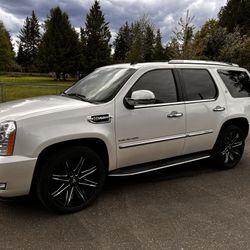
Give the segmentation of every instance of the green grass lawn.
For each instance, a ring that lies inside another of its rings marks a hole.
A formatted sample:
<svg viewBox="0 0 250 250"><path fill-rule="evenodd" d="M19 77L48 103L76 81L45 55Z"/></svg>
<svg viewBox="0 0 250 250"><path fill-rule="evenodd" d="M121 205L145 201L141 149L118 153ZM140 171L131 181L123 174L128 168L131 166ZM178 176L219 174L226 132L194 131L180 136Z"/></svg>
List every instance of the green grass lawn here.
<svg viewBox="0 0 250 250"><path fill-rule="evenodd" d="M4 102L29 97L45 95L58 94L74 83L77 79L70 79L66 81L56 81L53 77L35 76L12 76L0 75L0 83L5 83L2 88L0 84L0 101Z"/></svg>

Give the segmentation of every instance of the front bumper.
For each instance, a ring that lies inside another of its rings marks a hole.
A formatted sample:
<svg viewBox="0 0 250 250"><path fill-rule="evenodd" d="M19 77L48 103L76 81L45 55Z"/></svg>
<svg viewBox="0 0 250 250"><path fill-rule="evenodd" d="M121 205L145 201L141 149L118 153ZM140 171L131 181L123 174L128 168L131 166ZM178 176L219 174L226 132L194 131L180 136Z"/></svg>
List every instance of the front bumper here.
<svg viewBox="0 0 250 250"><path fill-rule="evenodd" d="M0 184L6 184L6 188L0 189L0 197L13 197L25 195L29 194L30 189L33 175L37 159L35 158L31 158L20 156L0 156Z"/></svg>

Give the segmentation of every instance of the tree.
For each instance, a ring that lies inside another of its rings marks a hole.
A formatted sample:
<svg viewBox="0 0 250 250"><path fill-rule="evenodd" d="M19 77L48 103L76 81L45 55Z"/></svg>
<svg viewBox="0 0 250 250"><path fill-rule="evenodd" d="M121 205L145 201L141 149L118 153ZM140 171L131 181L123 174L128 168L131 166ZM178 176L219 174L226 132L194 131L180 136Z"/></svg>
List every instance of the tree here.
<svg viewBox="0 0 250 250"><path fill-rule="evenodd" d="M241 64L240 56L239 56L243 46L244 46L244 39L241 35L239 31L236 30L234 33L231 33L227 34L222 47L219 52L219 56L218 59L219 61L223 61L231 63L237 63Z"/></svg>
<svg viewBox="0 0 250 250"><path fill-rule="evenodd" d="M226 27L228 31L228 32L233 33L237 27L240 31L242 35L247 34L245 35L250 35L250 17L249 19L250 13L250 1L248 0L228 0L227 5L221 8L221 9L218 16L219 16L219 23L222 27Z"/></svg>
<svg viewBox="0 0 250 250"><path fill-rule="evenodd" d="M131 36L130 49L127 57L127 61L134 63L135 62L140 62L151 61L153 57L154 32L155 29L153 24L149 18L148 17L144 15L133 23L131 25Z"/></svg>
<svg viewBox="0 0 250 250"><path fill-rule="evenodd" d="M78 35L75 30L72 26L66 13L61 11L60 7L57 7L50 10L50 14L45 22L45 31L42 37L41 43L39 47L39 56L40 66L42 70L49 71L54 71L58 80L60 77L60 73L63 73L63 77L67 73L73 73L77 71L79 67L79 58L80 46L79 44Z"/></svg>
<svg viewBox="0 0 250 250"><path fill-rule="evenodd" d="M165 59L164 50L163 46L162 45L162 38L161 33L159 28L157 31L155 42L154 52L154 56L153 57L155 61L160 61Z"/></svg>
<svg viewBox="0 0 250 250"><path fill-rule="evenodd" d="M183 18L181 17L178 23L178 27L175 28L174 33L176 40L179 42L180 46L181 52L183 59L192 59L192 58L194 55L192 45L193 40L194 36L194 31L195 27L192 23L194 19L194 16L190 16L189 13L189 11L187 11L185 18Z"/></svg>
<svg viewBox="0 0 250 250"><path fill-rule="evenodd" d="M196 55L198 59L215 60L228 62L235 63L240 63L239 54L244 42L244 36L243 38L238 30L232 33L228 33L227 29L220 26L218 21L214 19L210 19L203 25L200 31L195 34L194 45Z"/></svg>
<svg viewBox="0 0 250 250"><path fill-rule="evenodd" d="M99 1L95 0L95 1L88 14L86 18L85 28L82 29L86 40L86 50L84 51L88 64L85 71L89 72L93 71L95 68L109 64L110 62L111 45L109 43L111 35L108 24L105 20L104 13L103 15Z"/></svg>
<svg viewBox="0 0 250 250"><path fill-rule="evenodd" d="M123 26L121 26L118 32L114 42L114 60L118 62L124 62L126 59L128 55L130 48L131 30L127 21Z"/></svg>
<svg viewBox="0 0 250 250"><path fill-rule="evenodd" d="M35 68L35 63L37 58L38 52L38 46L40 42L41 35L40 34L40 26L37 18L34 11L32 11L32 13L31 17L26 17L26 19L22 28L20 31L18 36L19 40L19 46L17 58L17 62L23 67L27 70L34 70Z"/></svg>
<svg viewBox="0 0 250 250"><path fill-rule="evenodd" d="M144 62L148 62L153 61L154 52L154 48L155 38L154 31L151 26L148 25L145 30L145 33L143 39L143 60Z"/></svg>
<svg viewBox="0 0 250 250"><path fill-rule="evenodd" d="M182 57L180 46L180 45L178 41L175 37L172 37L170 42L167 45L165 50L165 54L166 60L177 59L181 59Z"/></svg>
<svg viewBox="0 0 250 250"><path fill-rule="evenodd" d="M239 57L238 55L239 59L239 64L243 67L247 68L250 72L250 37L249 37L245 39L243 43L241 49L240 47Z"/></svg>
<svg viewBox="0 0 250 250"><path fill-rule="evenodd" d="M217 20L213 19L209 19L201 28L199 31L197 31L194 37L194 46L193 46L195 53L197 59L206 59L215 60L219 57L219 52L223 45L223 42L227 34L226 30L219 26L219 24Z"/></svg>
<svg viewBox="0 0 250 250"><path fill-rule="evenodd" d="M87 64L88 64L86 56L87 50L87 40L85 32L83 28L81 28L80 31L80 46L79 63L79 69L81 72L81 74L85 74L87 70Z"/></svg>
<svg viewBox="0 0 250 250"><path fill-rule="evenodd" d="M4 26L3 22L0 21L0 69L1 71L10 70L12 66L13 68L14 62L14 54L13 50L9 33Z"/></svg>
<svg viewBox="0 0 250 250"><path fill-rule="evenodd" d="M139 22L136 22L131 24L131 39L130 48L129 52L127 56L127 61L131 63L137 63L142 62L144 61L143 50L143 31L141 26Z"/></svg>

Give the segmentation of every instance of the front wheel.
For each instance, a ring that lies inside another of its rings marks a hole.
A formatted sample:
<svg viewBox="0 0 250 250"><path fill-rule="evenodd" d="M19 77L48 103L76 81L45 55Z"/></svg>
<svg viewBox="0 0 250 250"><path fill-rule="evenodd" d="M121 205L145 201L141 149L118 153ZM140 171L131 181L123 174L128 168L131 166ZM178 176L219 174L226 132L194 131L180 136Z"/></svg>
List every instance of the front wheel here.
<svg viewBox="0 0 250 250"><path fill-rule="evenodd" d="M216 166L222 169L229 169L235 167L241 159L244 151L245 141L245 137L243 131L238 127L234 125L231 125L227 127L220 133L215 146L212 153L212 156Z"/></svg>
<svg viewBox="0 0 250 250"><path fill-rule="evenodd" d="M100 192L104 184L105 176L105 170L103 162L97 154L92 150L86 147L80 146L75 146L68 149L61 150L48 158L41 168L37 184L37 194L42 203L48 208L60 213L69 213L78 211L88 206L92 202L94 201Z"/></svg>

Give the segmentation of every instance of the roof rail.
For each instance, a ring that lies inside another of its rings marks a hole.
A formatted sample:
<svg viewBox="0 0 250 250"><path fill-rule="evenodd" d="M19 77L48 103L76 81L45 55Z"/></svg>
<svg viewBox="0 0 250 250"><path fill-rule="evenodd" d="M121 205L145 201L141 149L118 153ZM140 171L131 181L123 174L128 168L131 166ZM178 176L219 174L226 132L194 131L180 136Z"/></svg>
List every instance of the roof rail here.
<svg viewBox="0 0 250 250"><path fill-rule="evenodd" d="M189 64L206 65L211 65L224 66L228 66L239 67L239 65L237 64L233 64L221 62L213 61L197 60L171 60L167 63L172 64Z"/></svg>

